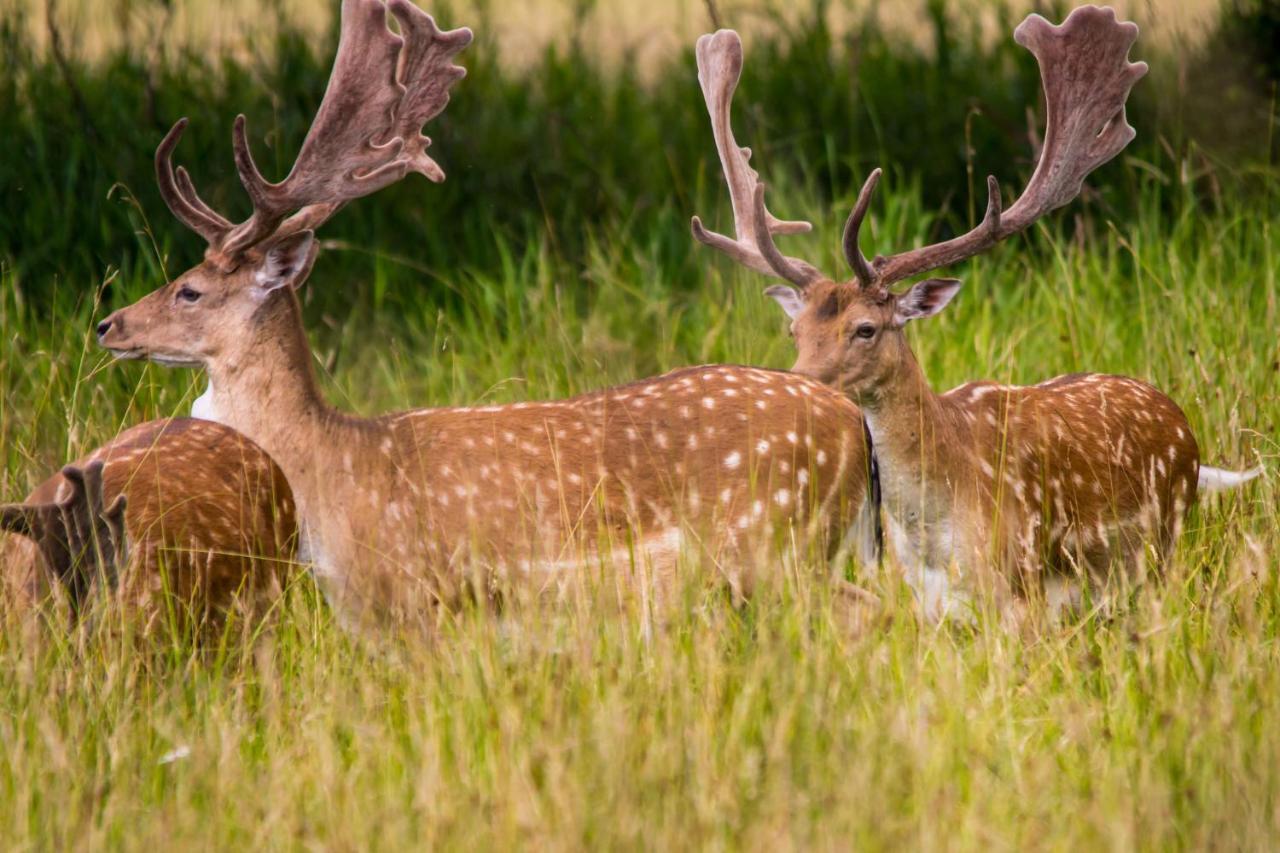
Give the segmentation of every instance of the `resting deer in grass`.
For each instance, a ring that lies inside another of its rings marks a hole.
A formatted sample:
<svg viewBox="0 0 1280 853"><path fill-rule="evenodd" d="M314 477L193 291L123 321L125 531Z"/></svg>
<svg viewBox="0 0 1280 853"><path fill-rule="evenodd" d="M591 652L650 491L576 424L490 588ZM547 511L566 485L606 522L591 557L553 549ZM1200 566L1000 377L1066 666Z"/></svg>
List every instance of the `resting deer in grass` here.
<svg viewBox="0 0 1280 853"><path fill-rule="evenodd" d="M1042 155L1024 194L1005 211L995 179L989 178L985 219L970 232L944 242L868 261L858 247L858 232L881 172L875 169L863 186L845 229L844 249L855 278L836 284L807 263L781 255L772 236L809 229L808 223L778 222L765 210L763 185L729 132L729 107L742 65L741 42L732 30L701 37L697 46L698 65L733 202L737 240L709 232L693 218L694 237L754 269L789 281L766 290L788 314L799 354L793 370L844 390L861 406L876 449L890 540L926 613L935 619L968 597L950 584L952 569L967 577L983 566L1000 566L996 588L1027 592L1038 577L1055 606L1078 593L1069 578L1105 579L1115 564L1135 573L1149 544L1156 558L1166 555L1197 492L1238 485L1261 472L1257 469L1240 474L1200 465L1196 440L1180 408L1154 387L1135 379L1097 374L1066 375L1026 388L974 381L939 395L931 390L903 334L904 324L939 312L961 287L956 279L924 279L900 294L888 290L894 282L970 258L1075 198L1086 175L1118 154L1135 135L1125 119L1124 101L1147 66L1126 60L1138 28L1116 20L1112 10L1082 6L1057 27L1032 14L1015 30L1015 39L1032 51L1040 63L1048 114Z"/></svg>
<svg viewBox="0 0 1280 853"><path fill-rule="evenodd" d="M0 560L11 603L28 606L46 598L52 584L61 584L74 614L81 612L95 583L103 583L122 606L148 623L168 623L170 615L201 625L217 619L238 603L257 614L281 587L296 547L296 525L291 493L282 471L259 447L225 426L193 418L151 421L129 429L39 485L23 504L0 506L0 529L15 534L0 544Z"/></svg>
<svg viewBox="0 0 1280 853"><path fill-rule="evenodd" d="M866 493L868 459L859 412L846 396L813 380L785 372L726 366L692 368L567 400L472 408L423 409L371 418L354 417L331 408L318 390L296 295L317 256L313 231L341 206L416 171L438 182L444 173L426 154L422 125L445 108L450 85L465 73L450 61L472 39L468 29L440 32L431 18L404 0L388 0L403 36L388 31L382 0L343 0L340 46L325 97L288 178L269 184L252 163L243 116L235 123L235 162L255 209L247 221L234 225L201 201L187 172L169 165L182 122L162 142L155 157L162 194L174 215L209 241L204 262L99 324L99 341L119 356L205 368L211 385L197 412L234 427L263 446L284 470L297 502L303 552L339 614L355 624L390 613L416 617L437 603L475 592L473 569L491 568L539 588L596 559L635 560L662 580L685 548L701 553L732 578L754 543L793 523L802 534L830 541L852 526Z"/></svg>

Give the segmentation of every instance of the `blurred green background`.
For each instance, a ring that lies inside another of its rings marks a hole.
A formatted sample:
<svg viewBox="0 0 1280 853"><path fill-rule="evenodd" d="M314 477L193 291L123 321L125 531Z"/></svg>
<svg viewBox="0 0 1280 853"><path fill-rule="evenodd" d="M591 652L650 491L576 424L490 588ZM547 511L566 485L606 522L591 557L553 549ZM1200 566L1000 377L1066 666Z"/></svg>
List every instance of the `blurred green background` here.
<svg viewBox="0 0 1280 853"><path fill-rule="evenodd" d="M930 1L888 14L842 4L654 4L652 19L619 23L613 9L545 1L526 5L432 6L442 26L473 26L478 40L461 58L469 72L445 114L428 129L449 179L440 187L415 179L354 205L325 229L325 238L350 246L339 263L364 280L375 265L375 305L390 291L449 302L431 271L464 267L491 273L529 244L543 244L564 266L567 287L591 287L577 275L594 245L621 239L652 247L663 275L680 291L705 287L706 253L696 252L686 225L693 211L723 224L727 208L692 62L692 36L659 52L652 43L712 27L712 18L750 33L735 123L767 180L800 186L820 231L826 268L836 270L838 228L865 173L882 164L894 189L917 188L934 238L966 226L982 202L982 177L990 171L1013 193L1029 173L1040 98L1035 60L1009 36L1027 5ZM336 40L332 3L263 3L236 25L237 2L220 9L210 0L121 0L77 6L7 0L0 24L0 263L28 298L46 300L59 283L72 299L115 269L160 280L156 247L181 268L199 258L200 242L171 219L156 195L150 153L176 117L189 116L192 124L177 154L215 207L241 217L248 208L231 163L230 126L236 112L246 113L259 163L275 179L286 173L321 96ZM1123 218L1154 197L1167 215L1254 203L1269 185L1255 178L1276 163L1277 3L1258 0L1203 10L1184 29L1172 30L1166 18L1186 4L1150 3L1128 10L1145 30L1133 53L1153 67L1131 98L1130 118L1139 135L1127 153L1092 178L1085 202L1055 227L1074 228L1073 219ZM224 35L209 42L170 40L179 19ZM575 13L548 34L520 25L568 8ZM334 306L364 296L330 288ZM1067 5L1037 6L1058 21ZM665 8L682 26L661 29Z"/></svg>

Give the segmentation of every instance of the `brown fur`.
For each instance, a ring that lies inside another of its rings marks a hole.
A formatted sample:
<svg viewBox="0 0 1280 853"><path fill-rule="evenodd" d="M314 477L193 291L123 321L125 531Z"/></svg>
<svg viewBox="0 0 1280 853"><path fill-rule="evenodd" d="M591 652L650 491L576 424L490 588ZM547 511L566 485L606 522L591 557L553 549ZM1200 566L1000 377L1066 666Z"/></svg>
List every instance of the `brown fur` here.
<svg viewBox="0 0 1280 853"><path fill-rule="evenodd" d="M152 623L166 619L170 610L199 622L227 611L238 598L256 611L279 589L296 546L296 524L291 492L280 468L257 446L229 428L202 420L180 418L152 421L131 428L73 464L82 467L95 460L103 461L103 491L108 505L123 493L128 499L125 518L130 550L130 562L120 573L119 602ZM32 541L10 534L0 546L0 557L10 601L29 607L49 594L50 575ZM49 503L62 499L69 487L61 472L41 483L27 498L28 503Z"/></svg>
<svg viewBox="0 0 1280 853"><path fill-rule="evenodd" d="M298 502L303 548L338 611L353 622L393 612L419 616L475 587L473 569L482 568L485 588L493 573L543 586L580 573L561 571L598 559L669 576L681 551L700 551L736 584L775 529L797 522L807 542L849 527L863 503L869 461L856 409L837 393L795 376L733 367L701 368L566 401L484 408L423 410L369 419L351 417L329 408L317 390L295 295L315 260L314 230L344 203L390 185L413 169L439 181L444 174L423 152L422 126L446 106L448 87L464 73L450 59L472 39L467 29L442 32L407 0L344 0L339 51L324 100L290 175L270 186L252 164L242 118L235 125L236 166L255 207L250 219L236 226L200 201L188 177L169 162L183 123L175 125L156 153L161 193L177 217L210 242L205 262L99 325L99 340L120 355L207 368L212 387L205 412L259 442L282 465ZM387 11L398 19L403 40L386 29Z"/></svg>
<svg viewBox="0 0 1280 853"><path fill-rule="evenodd" d="M993 561L1016 587L1043 568L1105 579L1115 564L1136 573L1147 544L1156 559L1165 557L1196 494L1200 452L1184 413L1167 397L1149 385L1130 378L1080 373L1022 388L975 381L939 395L930 390L902 332L901 296L823 281L810 288L804 312L791 324L799 352L795 370L841 388L862 405L880 461L885 508L900 551L911 551L911 560L936 569L958 564L964 570ZM821 309L838 290L843 312L833 317ZM858 337L858 329L874 328L874 337Z"/></svg>
<svg viewBox="0 0 1280 853"><path fill-rule="evenodd" d="M1139 566L1143 545L1152 544L1156 556L1163 558L1177 536L1179 525L1196 496L1199 461L1199 448L1184 414L1174 402L1152 386L1131 378L1098 374L1073 374L1028 387L1012 387L982 382L965 384L938 397L953 428L956 444L975 447L978 467L969 469L977 498L1001 507L994 520L1008 523L1014 553L1047 557L1054 568L1069 571L1078 566L1102 578L1117 555L1127 568ZM1024 561L1028 569L1038 569L1039 561Z"/></svg>
<svg viewBox="0 0 1280 853"><path fill-rule="evenodd" d="M103 342L117 351L207 365L217 417L258 442L282 465L298 503L303 545L332 601L352 620L394 612L418 616L472 588L476 566L542 588L576 576L572 569L605 558L661 579L669 576L682 550L703 554L736 585L763 559L759 549L787 524L798 525L805 541L832 544L857 516L866 492L867 453L858 410L841 393L785 372L726 366L694 368L568 400L475 408L427 409L373 418L355 418L328 407L316 387L296 296L289 287L257 292L252 268L225 275L207 263L104 322ZM174 297L184 287L198 288L203 296L192 305Z"/></svg>

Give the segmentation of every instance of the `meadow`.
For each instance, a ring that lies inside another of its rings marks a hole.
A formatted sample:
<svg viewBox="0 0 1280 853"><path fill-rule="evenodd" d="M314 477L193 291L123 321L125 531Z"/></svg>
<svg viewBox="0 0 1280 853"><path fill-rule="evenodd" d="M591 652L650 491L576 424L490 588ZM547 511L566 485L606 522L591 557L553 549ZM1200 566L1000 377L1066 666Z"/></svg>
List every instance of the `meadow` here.
<svg viewBox="0 0 1280 853"><path fill-rule="evenodd" d="M1215 17L1195 50L1140 42L1134 54L1153 66L1130 103L1138 141L1093 178L1083 200L955 272L966 286L948 311L910 330L917 355L938 389L978 377L1025 383L1084 369L1149 379L1185 408L1209 465L1268 467L1262 481L1199 505L1165 573L1118 602L1022 637L984 616L974 628L922 624L893 572L858 574L880 603L853 607L831 592L826 567L799 556L740 606L690 565L682 595L659 613L602 585L564 606L458 611L435 637L355 638L341 630L305 572L263 624L237 625L211 646L179 636L141 646L112 631L71 631L0 604L0 839L6 849L280 848L284 849L545 848L1271 848L1280 826L1280 215L1274 72L1250 60L1246 3ZM429 129L448 182L410 181L354 205L333 222L303 301L327 395L353 412L560 397L698 362L790 366L794 349L761 280L693 243L689 215L724 228L730 216L688 48L639 69L579 31L509 67L484 25L501 3L464 18L459 6L429 10L478 31L449 111ZM297 4L268 4L276 27L246 48L122 38L133 12L191 14L191 3L130 4L62 31L59 50L27 36L42 26L35 3L0 6L0 496L15 501L59 466L137 421L186 412L204 384L197 372L114 362L92 341L93 322L198 260L198 244L162 208L151 175L151 152L171 121L192 116L180 155L217 207L248 209L231 169L230 119L247 112L264 167L282 175L320 98L333 43L328 23L288 24ZM839 271L839 227L867 170L888 167L864 248L889 252L952 232L973 220L986 170L1013 192L1029 174L1027 106L1038 109L1035 63L1005 36L1022 13L1006 6L980 27L947 3L931 3L912 39L867 20L834 30L821 3L768 27L759 9L719 4L724 24L750 23L737 127L770 181L772 209L817 225L784 249Z"/></svg>

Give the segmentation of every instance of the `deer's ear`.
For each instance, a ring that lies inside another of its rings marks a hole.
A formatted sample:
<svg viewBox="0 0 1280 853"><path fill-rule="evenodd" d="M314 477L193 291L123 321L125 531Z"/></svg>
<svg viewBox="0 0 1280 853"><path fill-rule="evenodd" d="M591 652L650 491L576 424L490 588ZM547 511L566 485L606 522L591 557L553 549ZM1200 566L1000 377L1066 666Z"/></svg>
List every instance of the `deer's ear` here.
<svg viewBox="0 0 1280 853"><path fill-rule="evenodd" d="M16 533L31 538L37 538L33 532L35 525L36 508L24 504L0 505L0 530Z"/></svg>
<svg viewBox="0 0 1280 853"><path fill-rule="evenodd" d="M788 285L774 285L765 289L764 293L776 301L789 318L795 319L803 312L805 305L804 299L800 292Z"/></svg>
<svg viewBox="0 0 1280 853"><path fill-rule="evenodd" d="M947 305L960 289L962 282L956 279L929 279L918 282L896 299L895 320L900 326L911 320L931 317Z"/></svg>
<svg viewBox="0 0 1280 853"><path fill-rule="evenodd" d="M283 287L299 288L306 279L314 263L318 248L313 231L305 230L284 238L269 248L261 265L255 273L255 284L260 294L264 296Z"/></svg>

